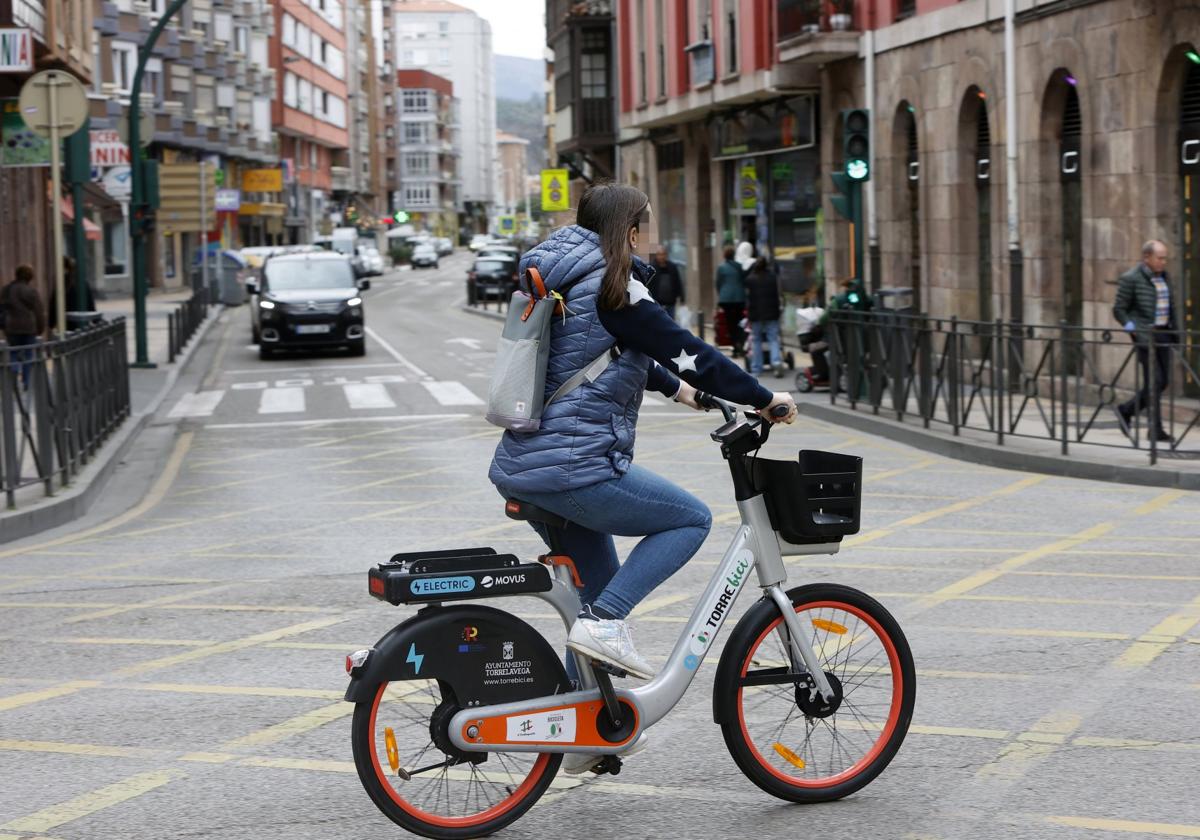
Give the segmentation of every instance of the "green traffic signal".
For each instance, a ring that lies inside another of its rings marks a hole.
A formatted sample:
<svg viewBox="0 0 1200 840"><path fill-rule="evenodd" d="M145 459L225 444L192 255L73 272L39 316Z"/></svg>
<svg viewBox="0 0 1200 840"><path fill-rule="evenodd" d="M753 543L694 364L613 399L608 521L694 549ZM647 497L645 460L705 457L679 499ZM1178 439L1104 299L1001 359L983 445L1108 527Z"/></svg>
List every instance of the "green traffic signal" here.
<svg viewBox="0 0 1200 840"><path fill-rule="evenodd" d="M866 179L869 173L869 167L867 161L860 159L847 160L845 166L845 174L850 178L856 181L861 181Z"/></svg>

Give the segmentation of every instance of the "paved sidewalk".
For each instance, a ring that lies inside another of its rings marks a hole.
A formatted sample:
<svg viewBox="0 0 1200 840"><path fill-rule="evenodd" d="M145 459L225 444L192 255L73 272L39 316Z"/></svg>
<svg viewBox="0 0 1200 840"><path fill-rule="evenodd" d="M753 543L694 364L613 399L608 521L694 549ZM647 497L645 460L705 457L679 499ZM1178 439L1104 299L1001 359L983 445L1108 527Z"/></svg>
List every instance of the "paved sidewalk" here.
<svg viewBox="0 0 1200 840"><path fill-rule="evenodd" d="M156 366L152 368L129 368L130 416L112 434L99 450L66 487L56 487L54 496L47 496L41 483L18 489L15 510L0 510L0 544L62 525L84 514L103 488L114 467L118 464L172 386L211 326L219 317L224 307L214 307L172 365L168 363L168 315L192 295L189 289L149 295L147 302L147 323L148 357ZM129 359L135 359L134 305L131 297L97 301L97 310L103 312L107 318L125 317Z"/></svg>

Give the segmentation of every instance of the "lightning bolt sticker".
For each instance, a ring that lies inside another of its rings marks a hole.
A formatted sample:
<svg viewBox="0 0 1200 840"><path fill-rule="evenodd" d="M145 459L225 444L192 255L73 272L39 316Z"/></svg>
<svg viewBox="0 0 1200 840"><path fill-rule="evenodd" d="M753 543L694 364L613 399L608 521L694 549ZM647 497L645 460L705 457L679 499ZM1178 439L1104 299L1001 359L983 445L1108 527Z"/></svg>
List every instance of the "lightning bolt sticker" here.
<svg viewBox="0 0 1200 840"><path fill-rule="evenodd" d="M413 664L415 674L419 674L423 663L424 654L418 654L415 648L415 643L411 643L406 659L407 663Z"/></svg>

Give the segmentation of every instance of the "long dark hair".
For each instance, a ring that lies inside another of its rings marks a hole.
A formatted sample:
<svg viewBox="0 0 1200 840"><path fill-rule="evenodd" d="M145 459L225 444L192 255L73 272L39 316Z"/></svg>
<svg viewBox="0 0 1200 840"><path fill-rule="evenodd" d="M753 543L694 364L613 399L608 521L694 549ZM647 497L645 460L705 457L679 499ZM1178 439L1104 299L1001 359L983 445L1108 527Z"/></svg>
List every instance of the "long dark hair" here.
<svg viewBox="0 0 1200 840"><path fill-rule="evenodd" d="M649 207L649 199L643 192L632 186L609 182L593 184L585 191L579 202L576 221L578 225L599 235L601 249L607 266L599 297L600 308L614 310L625 306L628 283L632 265L632 250L629 239L630 230L638 226L641 215Z"/></svg>

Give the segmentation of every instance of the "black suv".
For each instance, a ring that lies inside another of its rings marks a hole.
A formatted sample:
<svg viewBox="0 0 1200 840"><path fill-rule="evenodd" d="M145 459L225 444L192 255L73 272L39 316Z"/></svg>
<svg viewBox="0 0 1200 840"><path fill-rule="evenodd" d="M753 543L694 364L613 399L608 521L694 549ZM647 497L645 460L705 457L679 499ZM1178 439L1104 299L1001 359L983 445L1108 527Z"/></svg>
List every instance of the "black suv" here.
<svg viewBox="0 0 1200 840"><path fill-rule="evenodd" d="M515 256L503 255L478 257L473 267L468 273L467 293L469 302L491 299L507 300L518 287L518 264Z"/></svg>
<svg viewBox="0 0 1200 840"><path fill-rule="evenodd" d="M269 358L277 349L314 347L345 346L354 356L365 353L363 301L358 293L369 288L369 280L357 280L349 257L333 252L314 252L270 257L263 266L261 285L251 280L247 285L251 307L252 331L263 359Z"/></svg>

